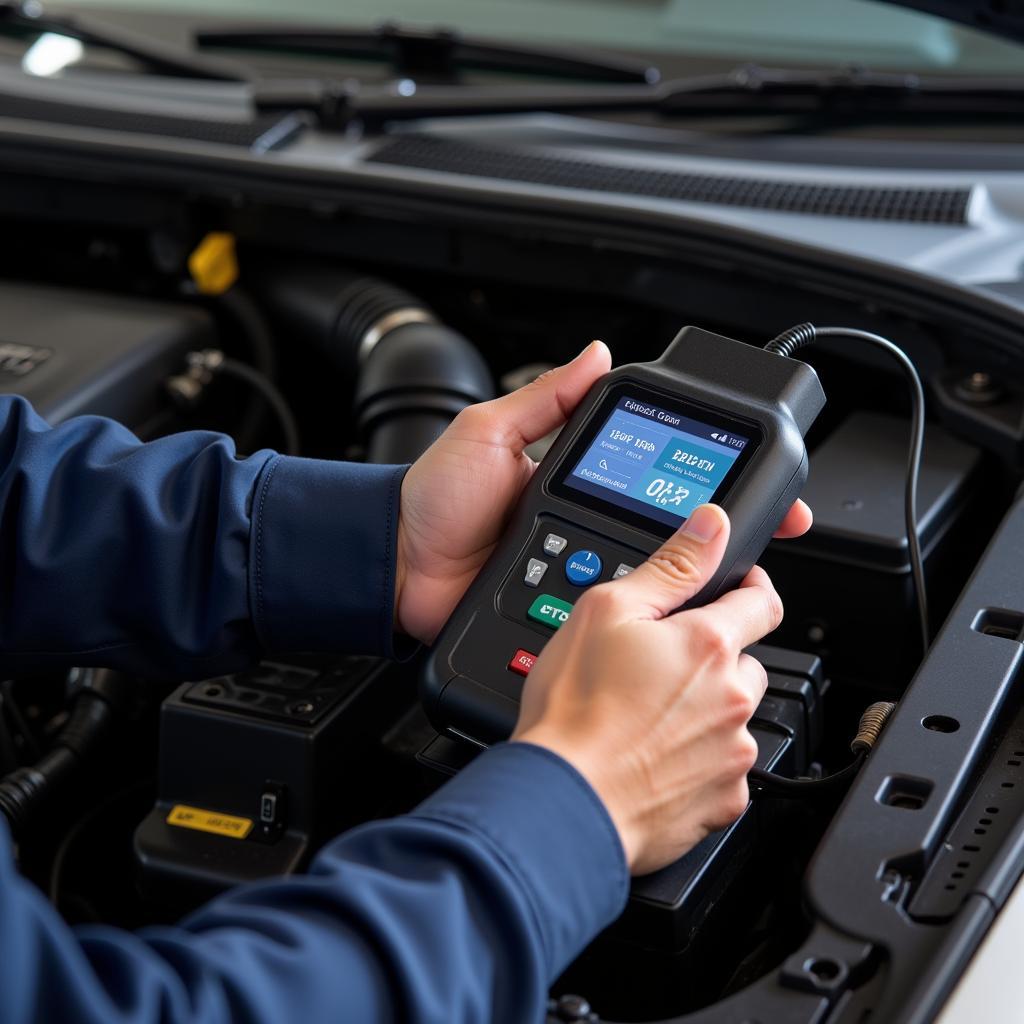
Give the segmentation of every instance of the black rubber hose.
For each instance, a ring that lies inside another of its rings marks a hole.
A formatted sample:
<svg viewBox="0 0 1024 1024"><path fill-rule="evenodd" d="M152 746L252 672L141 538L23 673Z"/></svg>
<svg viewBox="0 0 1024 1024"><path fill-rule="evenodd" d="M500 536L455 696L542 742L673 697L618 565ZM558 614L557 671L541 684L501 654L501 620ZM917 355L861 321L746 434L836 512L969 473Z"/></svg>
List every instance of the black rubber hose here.
<svg viewBox="0 0 1024 1024"><path fill-rule="evenodd" d="M300 435L296 420L287 402L279 390L265 375L244 363L234 359L224 358L216 368L217 373L235 377L249 385L271 409L281 429L284 453L290 455L299 455L301 448Z"/></svg>
<svg viewBox="0 0 1024 1024"><path fill-rule="evenodd" d="M422 301L400 288L369 276L347 273L319 264L292 263L284 267L277 264L260 267L258 279L262 299L277 324L279 334L287 324L289 334L323 353L347 379L361 370L361 344L371 329L388 315L400 309L413 309L423 311L432 316Z"/></svg>
<svg viewBox="0 0 1024 1024"><path fill-rule="evenodd" d="M410 323L394 329L381 338L366 358L356 391L355 409L358 426L366 446L366 458L368 462L395 464L415 461L437 438L464 407L493 398L493 382L489 369L476 348L454 331L440 324Z"/></svg>
<svg viewBox="0 0 1024 1024"><path fill-rule="evenodd" d="M343 274L329 268L293 266L285 269L265 270L262 277L265 300L279 322L294 324L295 336L321 351L346 378L356 377L355 415L369 463L402 463L415 461L464 407L494 397L493 377L478 350L457 332L440 323L424 302L402 289L371 277Z"/></svg>
<svg viewBox="0 0 1024 1024"><path fill-rule="evenodd" d="M248 360L272 385L276 380L277 362L273 338L268 324L261 311L245 289L237 284L218 297L217 304L233 321L249 349ZM241 450L250 451L258 440L261 426L266 414L269 401L261 391L257 390L251 395L243 418L237 430L237 441Z"/></svg>
<svg viewBox="0 0 1024 1024"><path fill-rule="evenodd" d="M272 381L276 379L277 369L276 355L272 333L261 311L246 290L236 284L220 296L217 301L220 307L234 320L239 332L249 349L249 361L258 370Z"/></svg>
<svg viewBox="0 0 1024 1024"><path fill-rule="evenodd" d="M81 772L83 767L107 738L116 715L115 702L118 686L113 673L98 671L89 675L87 684L76 694L68 719L51 748L33 765L16 769L0 779L0 810L6 818L13 837L17 840L39 810L53 795L66 789Z"/></svg>

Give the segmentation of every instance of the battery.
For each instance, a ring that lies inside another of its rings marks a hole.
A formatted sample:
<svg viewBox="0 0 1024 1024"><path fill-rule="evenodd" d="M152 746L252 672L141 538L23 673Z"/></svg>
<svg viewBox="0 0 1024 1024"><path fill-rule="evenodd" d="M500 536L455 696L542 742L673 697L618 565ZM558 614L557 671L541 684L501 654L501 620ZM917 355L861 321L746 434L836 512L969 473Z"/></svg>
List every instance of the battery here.
<svg viewBox="0 0 1024 1024"><path fill-rule="evenodd" d="M808 648L842 668L842 675L887 692L904 683L920 657L921 649L904 511L910 425L904 420L874 412L855 412L811 453L808 481L802 495L814 513L814 525L805 537L772 543L760 559L783 599L787 615L776 635L782 644ZM937 424L927 426L917 494L918 527L933 619L948 609L985 538L982 512L987 492L980 451L950 435Z"/></svg>

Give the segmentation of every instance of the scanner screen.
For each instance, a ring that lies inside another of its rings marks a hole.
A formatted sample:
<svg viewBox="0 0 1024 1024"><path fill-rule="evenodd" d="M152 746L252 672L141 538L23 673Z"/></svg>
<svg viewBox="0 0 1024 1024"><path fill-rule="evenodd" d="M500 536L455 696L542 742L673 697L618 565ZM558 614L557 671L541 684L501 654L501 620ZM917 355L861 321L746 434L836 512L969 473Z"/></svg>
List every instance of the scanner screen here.
<svg viewBox="0 0 1024 1024"><path fill-rule="evenodd" d="M564 479L564 485L660 523L676 527L699 505L710 501L752 439L719 424L698 420L626 394L620 397L582 455Z"/></svg>

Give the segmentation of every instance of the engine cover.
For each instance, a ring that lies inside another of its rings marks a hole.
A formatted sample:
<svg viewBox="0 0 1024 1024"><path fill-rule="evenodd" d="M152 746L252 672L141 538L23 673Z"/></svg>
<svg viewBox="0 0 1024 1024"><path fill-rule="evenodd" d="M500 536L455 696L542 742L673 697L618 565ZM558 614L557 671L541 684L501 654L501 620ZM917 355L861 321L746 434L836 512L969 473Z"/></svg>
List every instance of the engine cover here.
<svg viewBox="0 0 1024 1024"><path fill-rule="evenodd" d="M82 413L110 416L136 429L141 426L165 404L163 381L182 369L187 351L212 345L214 334L212 322L203 311L170 303L17 282L0 282L0 392L21 395L49 422L56 424Z"/></svg>

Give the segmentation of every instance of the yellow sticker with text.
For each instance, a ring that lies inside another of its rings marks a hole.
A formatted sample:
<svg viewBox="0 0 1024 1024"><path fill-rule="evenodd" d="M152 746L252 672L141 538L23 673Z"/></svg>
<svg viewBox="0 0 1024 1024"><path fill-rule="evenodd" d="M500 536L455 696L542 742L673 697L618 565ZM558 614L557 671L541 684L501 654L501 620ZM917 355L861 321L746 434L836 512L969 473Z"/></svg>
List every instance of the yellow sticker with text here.
<svg viewBox="0 0 1024 1024"><path fill-rule="evenodd" d="M171 810L166 820L168 824L238 839L245 839L252 829L254 822L250 819L233 816L185 805L175 805Z"/></svg>

